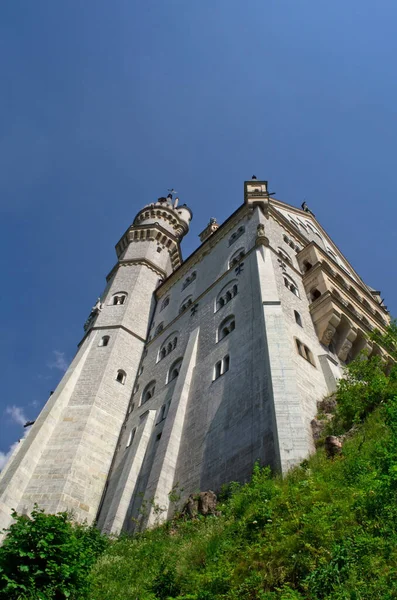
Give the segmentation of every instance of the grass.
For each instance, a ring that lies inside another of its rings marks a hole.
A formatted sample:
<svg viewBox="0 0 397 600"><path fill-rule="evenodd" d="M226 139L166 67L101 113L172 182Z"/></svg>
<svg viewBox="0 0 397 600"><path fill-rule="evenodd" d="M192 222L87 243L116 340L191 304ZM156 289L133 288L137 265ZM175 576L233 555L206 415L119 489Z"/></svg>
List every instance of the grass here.
<svg viewBox="0 0 397 600"><path fill-rule="evenodd" d="M233 483L229 485L220 504L221 516L187 520L180 517L162 526L134 537L122 537L113 543L96 564L91 575L91 600L143 600L166 599L191 600L307 599L342 600L390 600L397 597L397 425L396 372L386 377L379 362L353 367L338 393L338 408L329 432L343 432L355 425L355 435L345 441L342 454L334 459L327 458L323 448L283 479L256 465L250 482L243 486Z"/></svg>

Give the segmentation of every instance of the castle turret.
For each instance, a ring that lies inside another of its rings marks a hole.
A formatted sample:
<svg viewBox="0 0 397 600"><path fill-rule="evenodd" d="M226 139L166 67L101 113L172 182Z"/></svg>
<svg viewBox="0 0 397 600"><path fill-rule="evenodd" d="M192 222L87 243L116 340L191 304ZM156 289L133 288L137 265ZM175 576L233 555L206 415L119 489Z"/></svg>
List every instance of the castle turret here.
<svg viewBox="0 0 397 600"><path fill-rule="evenodd" d="M30 511L35 503L49 512L72 510L78 519L90 522L95 518L104 490L105 483L132 392L148 331L154 304L154 291L181 263L180 241L189 229L191 211L184 205L180 206L168 196L146 206L138 213L134 221L116 245L118 261L108 276L106 289L91 311L84 327L85 333L75 357L57 388L49 399L28 435L3 471L0 478L0 529L10 524L12 508L22 511Z"/></svg>

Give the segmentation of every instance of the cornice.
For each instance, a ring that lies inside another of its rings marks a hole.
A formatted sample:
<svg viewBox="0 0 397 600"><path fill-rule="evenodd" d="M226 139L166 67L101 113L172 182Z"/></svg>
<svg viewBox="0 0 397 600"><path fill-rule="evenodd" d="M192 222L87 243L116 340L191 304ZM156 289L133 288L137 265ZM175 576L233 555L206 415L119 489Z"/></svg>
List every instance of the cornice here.
<svg viewBox="0 0 397 600"><path fill-rule="evenodd" d="M162 218L169 222L177 232L183 235L187 233L189 229L188 225L181 219L175 209L168 206L162 203L156 202L158 203L153 203L142 208L137 214L133 222L133 226L139 226L139 221L148 218L148 212L149 214L149 218ZM192 214L190 209L186 206L185 208Z"/></svg>
<svg viewBox="0 0 397 600"><path fill-rule="evenodd" d="M384 330L386 326L380 318L366 307L349 289L344 287L336 277L334 272L323 262L317 262L310 270L305 273L302 280L305 286L307 281L312 277L315 277L322 272L325 272L339 293L339 290L343 295L347 296L350 302L355 308L358 315L362 315L371 320L373 324L373 326ZM319 304L322 297L326 298L330 293L339 306L343 306L349 313L354 314L348 307L328 290L316 300L314 301ZM360 322L360 317L356 315L356 320ZM364 326L361 322L362 328Z"/></svg>
<svg viewBox="0 0 397 600"><path fill-rule="evenodd" d="M119 259L125 251L129 244L135 242L145 242L149 241L156 242L168 250L173 268L178 268L182 262L182 257L178 237L174 235L163 227L158 223L151 224L131 225L119 240L115 247L117 255ZM142 235L138 232L146 232L146 236ZM155 230L158 235L152 235Z"/></svg>
<svg viewBox="0 0 397 600"><path fill-rule="evenodd" d="M161 269L149 260L145 259L132 259L128 260L119 260L117 264L113 268L107 276L106 280L108 283L120 266L123 267L135 265L140 265L148 267L152 271L158 275L160 279L164 279L167 275L166 272Z"/></svg>
<svg viewBox="0 0 397 600"><path fill-rule="evenodd" d="M325 260L323 261L326 266L327 272L332 275L332 269L329 265L331 262L332 267L336 269L340 276L348 280L352 287L358 287L363 295L365 295L367 300L378 309L382 311L387 319L389 316L387 310L376 302L373 296L364 282L359 277L358 282L348 273L327 253L314 241L312 241L297 254L304 254L304 251L308 251L311 247L315 247L320 253ZM317 265L313 265L314 269ZM311 269L308 273L309 273L313 270ZM323 264L322 262L317 264ZM352 296L354 298L353 293Z"/></svg>
<svg viewBox="0 0 397 600"><path fill-rule="evenodd" d="M93 326L88 329L86 333L78 344L79 348L86 338L90 335L92 331L99 330L104 330L121 329L125 331L146 345L146 339L145 339L138 335L128 328L123 325L119 324L120 325L111 325Z"/></svg>

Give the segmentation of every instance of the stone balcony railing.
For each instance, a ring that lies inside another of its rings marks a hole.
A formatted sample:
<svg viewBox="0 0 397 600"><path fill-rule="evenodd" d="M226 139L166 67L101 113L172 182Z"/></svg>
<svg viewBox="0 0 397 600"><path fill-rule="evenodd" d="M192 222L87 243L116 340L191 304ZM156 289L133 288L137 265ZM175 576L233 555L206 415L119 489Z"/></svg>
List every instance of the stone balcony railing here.
<svg viewBox="0 0 397 600"><path fill-rule="evenodd" d="M371 355L376 354L383 356L388 361L388 356L385 350L368 339L368 333L374 329L384 331L390 320L388 313L371 295L369 291L362 284L357 282L338 265L313 242L298 253L297 257L303 276L303 283L310 303L309 307L315 328L320 342L335 352L341 361L348 362L356 357L360 351L365 350Z"/></svg>

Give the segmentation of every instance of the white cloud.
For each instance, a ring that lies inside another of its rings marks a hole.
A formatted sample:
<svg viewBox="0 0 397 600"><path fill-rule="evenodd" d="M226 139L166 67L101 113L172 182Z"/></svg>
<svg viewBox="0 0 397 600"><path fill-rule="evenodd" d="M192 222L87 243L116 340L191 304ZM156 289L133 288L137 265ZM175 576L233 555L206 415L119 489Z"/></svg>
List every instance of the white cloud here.
<svg viewBox="0 0 397 600"><path fill-rule="evenodd" d="M11 419L16 423L23 426L27 421L28 420L25 415L22 407L18 407L18 406L13 405L11 406L7 406L5 410L5 413L11 416Z"/></svg>
<svg viewBox="0 0 397 600"><path fill-rule="evenodd" d="M67 361L65 357L65 353L55 350L53 352L54 356L53 360L47 363L47 366L51 369L57 369L63 372L66 372L68 365Z"/></svg>
<svg viewBox="0 0 397 600"><path fill-rule="evenodd" d="M9 459L13 453L16 448L19 444L23 443L23 441L29 433L29 429L28 429L24 431L24 433L23 437L19 440L13 443L9 448L7 452L4 452L0 451L0 471L2 471L6 465Z"/></svg>
<svg viewBox="0 0 397 600"><path fill-rule="evenodd" d="M1 452L0 450L0 471L3 470L15 448L16 448L19 443L20 442L14 442L10 447L8 451L6 452Z"/></svg>

